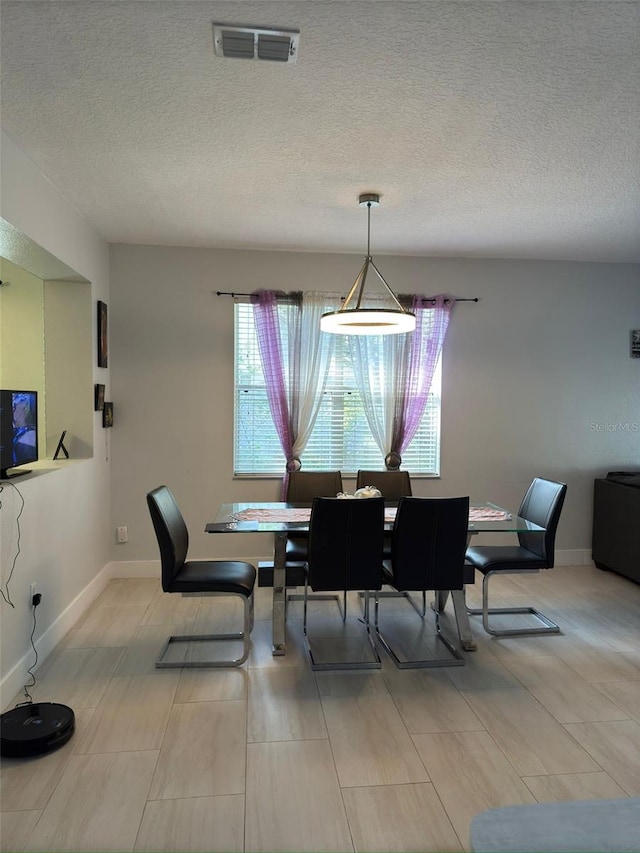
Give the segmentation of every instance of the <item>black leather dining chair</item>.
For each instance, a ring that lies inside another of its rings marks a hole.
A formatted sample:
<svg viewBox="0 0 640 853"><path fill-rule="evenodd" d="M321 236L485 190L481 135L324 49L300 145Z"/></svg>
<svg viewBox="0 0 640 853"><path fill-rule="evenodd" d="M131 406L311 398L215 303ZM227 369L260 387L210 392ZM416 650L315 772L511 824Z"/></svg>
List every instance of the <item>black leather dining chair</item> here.
<svg viewBox="0 0 640 853"><path fill-rule="evenodd" d="M299 471L290 473L287 485L286 501L290 503L311 503L315 497L334 497L343 490L341 472L336 470L334 471ZM303 562L307 560L307 551L308 533L287 536L286 558L288 563Z"/></svg>
<svg viewBox="0 0 640 853"><path fill-rule="evenodd" d="M285 500L290 503L310 503L316 496L334 496L342 491L341 471L298 471L289 473ZM286 562L286 588L304 586L305 572L304 566L307 556L308 531L287 535L285 558ZM259 586L273 586L273 560L265 560L258 563L259 573ZM302 600L302 595L290 594L288 600Z"/></svg>
<svg viewBox="0 0 640 853"><path fill-rule="evenodd" d="M372 486L378 489L387 501L398 501L401 497L412 496L412 491L410 475L408 471L386 470L382 471L360 470L357 472L356 489ZM384 538L384 559L391 559L391 533L387 532Z"/></svg>
<svg viewBox="0 0 640 853"><path fill-rule="evenodd" d="M256 569L252 564L242 561L218 560L187 561L189 541L187 526L173 495L167 486L163 485L147 493L147 502L160 551L163 592L184 595L235 595L241 598L244 608L243 631L235 633L169 636L156 663L156 668L189 668L238 666L246 661L250 648L250 634L253 627L254 612L253 595L256 577ZM172 644L181 643L219 641L243 640L243 651L241 657L230 660L204 661L199 660L169 661L166 656Z"/></svg>
<svg viewBox="0 0 640 853"><path fill-rule="evenodd" d="M410 475L408 471L404 470L373 470L358 470L356 481L356 489L372 486L378 489L387 500L396 501L405 496L412 496L412 491Z"/></svg>
<svg viewBox="0 0 640 853"><path fill-rule="evenodd" d="M304 595L303 624L304 640L312 670L381 668L381 662L371 630L369 615L370 591L376 595L375 611L377 616L377 593L382 587L382 563L384 520L384 498L353 500L323 497L313 499L310 521ZM330 662L319 663L314 657L307 631L309 589L316 591L342 591L344 598L343 623L346 618L347 590L360 590L364 591L364 625L373 656L373 660Z"/></svg>
<svg viewBox="0 0 640 853"><path fill-rule="evenodd" d="M314 497L334 497L342 491L342 478L340 470L314 471L306 471L300 470L289 474L287 487L286 500L290 502L311 502Z"/></svg>
<svg viewBox="0 0 640 853"><path fill-rule="evenodd" d="M467 563L483 574L482 599L482 608L467 608L470 615L482 615L483 626L486 632L495 636L516 636L530 634L559 633L560 627L533 607L490 608L489 603L489 582L492 577L502 574L536 573L544 569L551 569L554 565L556 533L567 489L564 483L536 477L532 481L521 503L517 514L528 521L545 528L545 532L518 532L519 545L473 546L468 548L466 554ZM522 627L498 629L490 624L489 616L499 614L529 614L535 617L539 624L532 627Z"/></svg>
<svg viewBox="0 0 640 853"><path fill-rule="evenodd" d="M448 591L462 589L469 514L469 496L445 498L402 497L399 502L392 532L391 559L383 562L384 581L400 592L407 593L421 591L425 596L427 591ZM463 665L464 660L460 651L441 631L438 608L434 607L436 636L451 653L447 658L404 659L399 656L381 630L376 619L378 638L399 669Z"/></svg>
<svg viewBox="0 0 640 853"><path fill-rule="evenodd" d="M340 470L331 470L327 471L298 471L290 473L287 485L286 501L290 503L311 503L315 497L334 497L343 490L342 479ZM286 587L293 587L305 585L305 570L304 566L308 556L308 532L304 532L288 535L285 554L286 566ZM299 601L304 598L300 593L290 593L286 601ZM316 595L315 599L340 600L334 595Z"/></svg>

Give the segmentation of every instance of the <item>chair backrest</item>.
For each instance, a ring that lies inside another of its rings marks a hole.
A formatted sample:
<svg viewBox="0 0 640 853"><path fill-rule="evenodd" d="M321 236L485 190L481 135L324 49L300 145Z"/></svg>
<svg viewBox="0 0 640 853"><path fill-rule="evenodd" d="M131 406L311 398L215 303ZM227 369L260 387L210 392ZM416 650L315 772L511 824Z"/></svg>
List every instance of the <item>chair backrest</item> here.
<svg viewBox="0 0 640 853"><path fill-rule="evenodd" d="M187 527L173 495L167 486L163 485L153 490L147 494L147 502L158 543L160 551L162 571L162 587L165 592L169 592L174 575L183 567L187 556L189 540Z"/></svg>
<svg viewBox="0 0 640 853"><path fill-rule="evenodd" d="M469 520L469 496L449 498L400 497L391 540L391 561L395 587L400 590L449 590L462 589Z"/></svg>
<svg viewBox="0 0 640 853"><path fill-rule="evenodd" d="M536 477L532 481L522 501L518 511L518 515L545 528L546 533L518 533L521 546L533 552L546 561L548 568L553 568L555 553L555 540L557 528L567 489L567 484Z"/></svg>
<svg viewBox="0 0 640 853"><path fill-rule="evenodd" d="M356 489L371 485L378 489L387 500L399 500L400 497L412 495L410 475L408 471L375 471L359 470L357 474Z"/></svg>
<svg viewBox="0 0 640 853"><path fill-rule="evenodd" d="M298 503L310 502L316 497L334 497L343 490L341 471L297 471L289 474L286 496L287 502Z"/></svg>
<svg viewBox="0 0 640 853"><path fill-rule="evenodd" d="M382 573L384 518L384 498L348 499L317 497L313 499L309 531L307 566L309 573L309 584L313 590L380 590L382 585Z"/></svg>

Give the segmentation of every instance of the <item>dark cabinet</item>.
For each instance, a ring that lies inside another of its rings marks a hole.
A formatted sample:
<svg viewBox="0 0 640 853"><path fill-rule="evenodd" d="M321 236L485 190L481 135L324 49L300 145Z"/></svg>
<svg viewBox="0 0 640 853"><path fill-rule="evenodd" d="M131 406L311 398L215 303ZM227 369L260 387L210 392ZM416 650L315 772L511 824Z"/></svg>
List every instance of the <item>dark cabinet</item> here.
<svg viewBox="0 0 640 853"><path fill-rule="evenodd" d="M597 567L613 571L640 583L640 473L612 473L605 479L596 479L594 483L594 502L592 548L592 557Z"/></svg>

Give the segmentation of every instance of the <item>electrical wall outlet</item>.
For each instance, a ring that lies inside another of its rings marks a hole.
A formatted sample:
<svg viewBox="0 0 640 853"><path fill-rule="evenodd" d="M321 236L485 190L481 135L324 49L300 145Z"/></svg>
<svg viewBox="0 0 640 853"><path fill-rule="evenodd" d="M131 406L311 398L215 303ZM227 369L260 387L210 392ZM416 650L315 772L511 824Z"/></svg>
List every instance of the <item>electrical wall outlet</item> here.
<svg viewBox="0 0 640 853"><path fill-rule="evenodd" d="M117 543L119 544L128 542L128 527L123 525L116 528L116 535Z"/></svg>
<svg viewBox="0 0 640 853"><path fill-rule="evenodd" d="M35 581L30 584L29 591L29 606L33 606L33 601L34 595L36 595L38 591L37 585Z"/></svg>

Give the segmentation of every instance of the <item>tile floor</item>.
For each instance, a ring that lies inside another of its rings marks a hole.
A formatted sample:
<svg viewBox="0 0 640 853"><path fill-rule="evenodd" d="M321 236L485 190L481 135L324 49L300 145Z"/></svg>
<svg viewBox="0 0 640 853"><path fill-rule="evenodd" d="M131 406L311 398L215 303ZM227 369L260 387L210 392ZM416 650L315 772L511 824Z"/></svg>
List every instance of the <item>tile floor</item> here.
<svg viewBox="0 0 640 853"><path fill-rule="evenodd" d="M471 816L489 807L525 802L640 796L640 585L590 567L560 567L540 575L496 582L497 597L517 604L533 603L562 626L562 635L493 639L483 632L479 618L471 617L479 650L465 654L466 666L399 671L384 654L382 671L312 673L303 652L300 603L289 605L287 657L273 658L270 645L270 589L257 589L252 655L242 668L222 670L156 670L153 663L168 632L224 629L239 612L231 600L184 598L163 594L156 579L113 580L38 672L33 698L71 705L77 715L76 735L60 750L34 759L1 761L1 850L7 851L467 851ZM402 636L418 633L418 617L405 600L382 601L382 622ZM335 635L337 610L332 602L316 602L311 609L310 635L325 638ZM361 626L353 614L339 633L357 645ZM423 639L432 643L433 622L429 616ZM443 628L454 629L449 604ZM469 588L469 601L477 600L479 587Z"/></svg>

